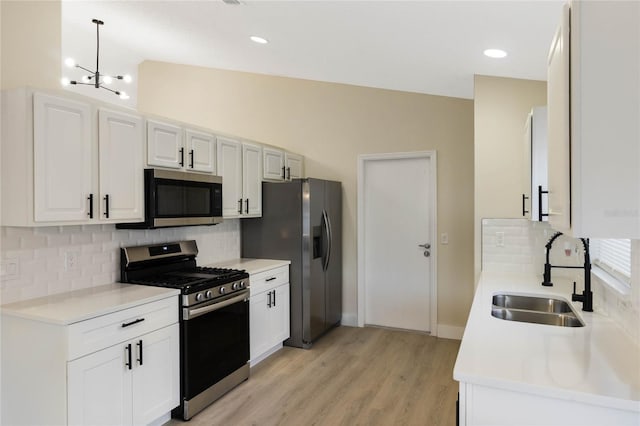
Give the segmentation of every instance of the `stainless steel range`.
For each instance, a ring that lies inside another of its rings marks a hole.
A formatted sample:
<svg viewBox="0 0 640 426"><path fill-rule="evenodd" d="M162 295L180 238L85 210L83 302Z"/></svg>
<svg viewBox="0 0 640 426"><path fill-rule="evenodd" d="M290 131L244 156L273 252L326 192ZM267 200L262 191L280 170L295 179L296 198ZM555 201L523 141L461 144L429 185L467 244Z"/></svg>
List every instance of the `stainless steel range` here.
<svg viewBox="0 0 640 426"><path fill-rule="evenodd" d="M241 270L198 267L196 263L197 248L195 240L171 243L121 248L121 282L175 288L181 290L180 305L180 377L181 406L172 411L173 416L187 420L234 387L249 377L249 274Z"/></svg>

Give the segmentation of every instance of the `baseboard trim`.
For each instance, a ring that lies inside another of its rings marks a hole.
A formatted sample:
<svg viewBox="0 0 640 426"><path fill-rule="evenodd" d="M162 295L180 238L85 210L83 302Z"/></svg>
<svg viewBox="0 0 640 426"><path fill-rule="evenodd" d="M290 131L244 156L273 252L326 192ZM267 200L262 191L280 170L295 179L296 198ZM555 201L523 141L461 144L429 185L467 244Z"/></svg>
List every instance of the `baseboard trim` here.
<svg viewBox="0 0 640 426"><path fill-rule="evenodd" d="M444 338L448 339L461 340L464 333L464 327L448 325L444 324L438 324L437 329L437 337Z"/></svg>
<svg viewBox="0 0 640 426"><path fill-rule="evenodd" d="M342 316L341 321L341 325L346 326L358 327L357 315L355 314L347 314L343 313Z"/></svg>

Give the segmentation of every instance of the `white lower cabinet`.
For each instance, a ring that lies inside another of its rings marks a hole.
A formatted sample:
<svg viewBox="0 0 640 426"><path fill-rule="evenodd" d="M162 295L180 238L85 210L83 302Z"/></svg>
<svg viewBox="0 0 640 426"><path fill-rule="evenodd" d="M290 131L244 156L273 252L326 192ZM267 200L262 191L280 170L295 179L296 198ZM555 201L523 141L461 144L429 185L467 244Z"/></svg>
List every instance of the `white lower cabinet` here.
<svg viewBox="0 0 640 426"><path fill-rule="evenodd" d="M178 323L127 342L110 347L68 363L67 369L68 385L68 424L73 425L102 424L109 425L146 425L173 409L177 404L175 390L179 388L178 353L175 349L179 343L179 334Z"/></svg>
<svg viewBox="0 0 640 426"><path fill-rule="evenodd" d="M166 417L179 403L179 332L177 295L110 312L72 323L59 324L2 314L2 424L93 425L148 425Z"/></svg>
<svg viewBox="0 0 640 426"><path fill-rule="evenodd" d="M475 425L507 426L518 425L568 425L579 426L624 425L638 425L638 412L600 406L595 404L508 390L461 382L459 398L459 424L468 426Z"/></svg>
<svg viewBox="0 0 640 426"><path fill-rule="evenodd" d="M250 276L251 287L250 308L250 352L251 366L255 365L282 347L282 342L290 337L290 315L288 265Z"/></svg>

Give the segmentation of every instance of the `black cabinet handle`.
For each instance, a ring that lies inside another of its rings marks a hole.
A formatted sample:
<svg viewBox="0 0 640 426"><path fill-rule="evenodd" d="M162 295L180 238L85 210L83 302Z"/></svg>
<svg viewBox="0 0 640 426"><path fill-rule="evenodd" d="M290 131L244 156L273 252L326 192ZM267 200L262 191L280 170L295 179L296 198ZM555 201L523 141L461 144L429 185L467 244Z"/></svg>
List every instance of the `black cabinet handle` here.
<svg viewBox="0 0 640 426"><path fill-rule="evenodd" d="M246 214L250 213L249 212L249 201L248 197L245 201L246 206L245 211Z"/></svg>
<svg viewBox="0 0 640 426"><path fill-rule="evenodd" d="M180 160L180 166L184 166L184 148L180 148L180 151L179 149L181 159Z"/></svg>
<svg viewBox="0 0 640 426"><path fill-rule="evenodd" d="M132 368L132 356L131 354L132 348L131 344L128 344L125 348L126 356L125 365L130 371Z"/></svg>
<svg viewBox="0 0 640 426"><path fill-rule="evenodd" d="M276 279L276 277L271 277L267 279L264 281L270 282L268 281L272 281Z"/></svg>
<svg viewBox="0 0 640 426"><path fill-rule="evenodd" d="M189 151L190 159L190 168L194 168L194 151L193 149Z"/></svg>
<svg viewBox="0 0 640 426"><path fill-rule="evenodd" d="M140 339L136 345L138 346L138 351L139 357L137 360L139 364L139 365L143 365L143 343Z"/></svg>
<svg viewBox="0 0 640 426"><path fill-rule="evenodd" d="M243 200L241 199L239 199L238 202L239 203L238 212L239 213L241 214L242 212L242 204Z"/></svg>
<svg viewBox="0 0 640 426"><path fill-rule="evenodd" d="M105 210L104 214L106 218L109 218L109 196L107 193L104 198L105 204Z"/></svg>
<svg viewBox="0 0 640 426"><path fill-rule="evenodd" d="M286 175L285 171L286 169L284 165L282 168L282 176L283 180L286 180Z"/></svg>
<svg viewBox="0 0 640 426"><path fill-rule="evenodd" d="M268 292L267 297L267 304L268 308L271 308L272 305L271 300L271 292Z"/></svg>
<svg viewBox="0 0 640 426"><path fill-rule="evenodd" d="M87 199L89 200L89 210L88 214L89 218L93 219L93 194L91 193Z"/></svg>
<svg viewBox="0 0 640 426"><path fill-rule="evenodd" d="M291 174L290 167L288 167L287 170L287 175L288 173L287 180L291 180Z"/></svg>
<svg viewBox="0 0 640 426"><path fill-rule="evenodd" d="M542 195L544 194L548 194L548 191L543 191L541 186L539 184L538 189L538 207L539 205L538 214L538 220L542 222L543 221L543 217L548 217L548 213L543 213L542 210Z"/></svg>
<svg viewBox="0 0 640 426"><path fill-rule="evenodd" d="M139 323L145 320L144 318L139 318L133 321L128 323L124 323L122 324L122 328L128 327L135 324Z"/></svg>
<svg viewBox="0 0 640 426"><path fill-rule="evenodd" d="M273 295L273 305L275 308L276 304L276 290L274 290L272 291Z"/></svg>
<svg viewBox="0 0 640 426"><path fill-rule="evenodd" d="M525 195L526 194L522 194L522 216L524 216L528 213L529 213L526 209L525 200L530 198Z"/></svg>

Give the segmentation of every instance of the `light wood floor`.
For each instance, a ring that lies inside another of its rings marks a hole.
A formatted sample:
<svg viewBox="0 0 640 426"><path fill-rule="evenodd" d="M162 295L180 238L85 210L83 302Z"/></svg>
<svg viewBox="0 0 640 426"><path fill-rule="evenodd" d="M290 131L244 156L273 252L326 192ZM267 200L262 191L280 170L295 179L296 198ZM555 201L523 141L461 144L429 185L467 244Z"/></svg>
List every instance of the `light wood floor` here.
<svg viewBox="0 0 640 426"><path fill-rule="evenodd" d="M451 376L460 341L440 339L423 334L375 328L338 327L323 337L309 350L285 347L252 369L250 379L237 387L186 423L174 420L167 424L172 426L225 425L417 425L455 425L455 404L458 388Z"/></svg>

